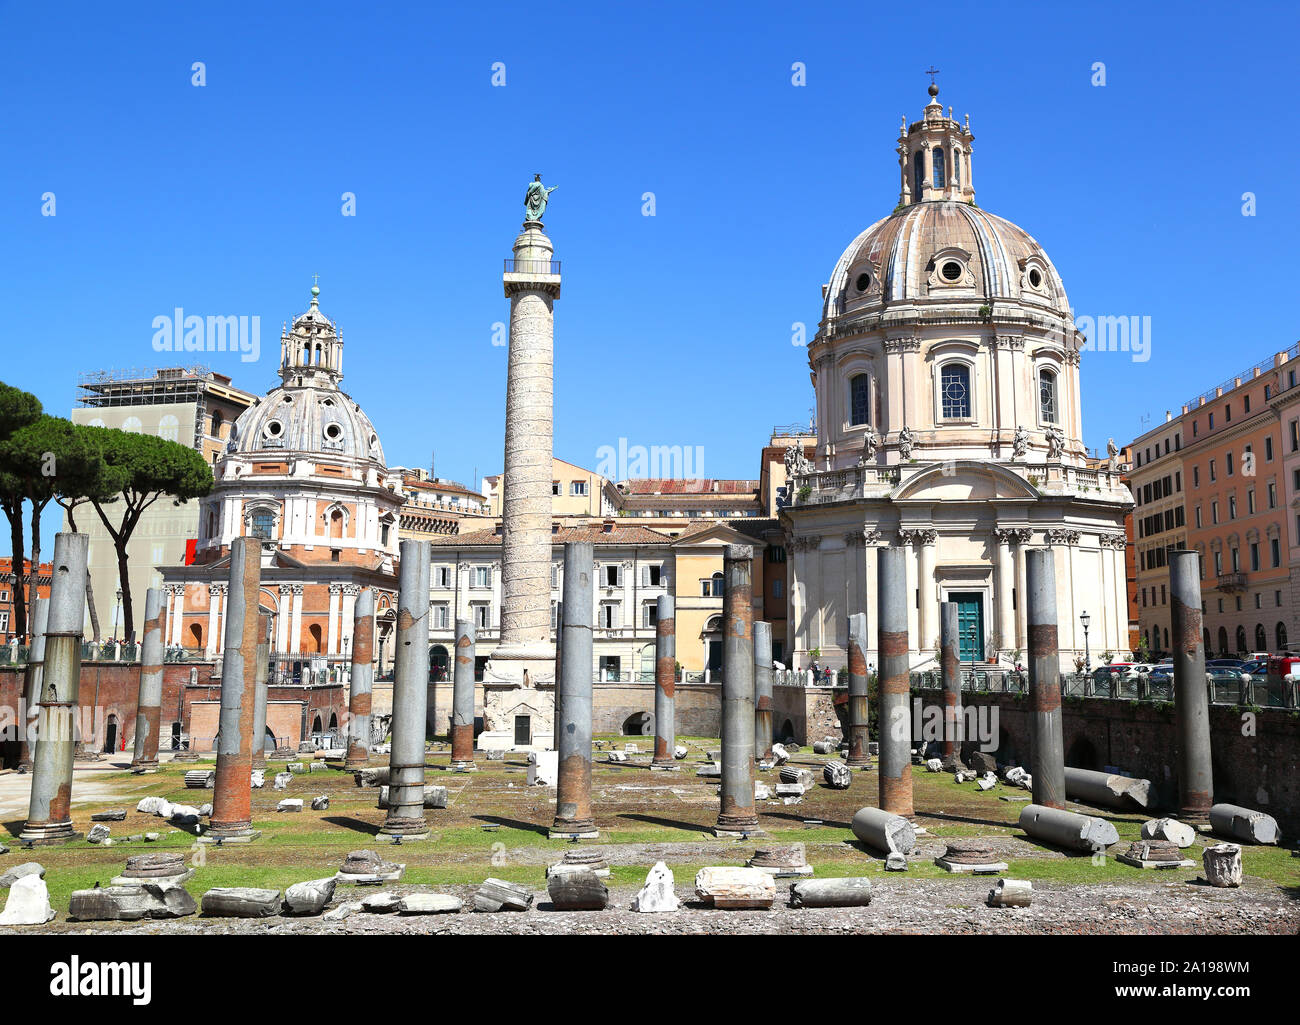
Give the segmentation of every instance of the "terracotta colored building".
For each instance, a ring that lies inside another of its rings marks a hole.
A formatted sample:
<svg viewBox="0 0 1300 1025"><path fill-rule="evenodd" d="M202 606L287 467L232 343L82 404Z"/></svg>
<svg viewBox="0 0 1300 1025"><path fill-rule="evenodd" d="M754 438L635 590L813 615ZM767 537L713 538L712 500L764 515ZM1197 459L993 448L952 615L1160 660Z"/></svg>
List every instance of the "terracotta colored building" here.
<svg viewBox="0 0 1300 1025"><path fill-rule="evenodd" d="M16 582L12 557L0 558L0 643L7 643L16 636L15 595ZM41 563L37 577L37 597L49 598L52 568L50 563ZM23 559L22 563L24 572L22 583L23 594L30 597L32 566L30 559ZM29 632L30 630L30 609L29 611ZM26 638L18 638L22 643Z"/></svg>
<svg viewBox="0 0 1300 1025"><path fill-rule="evenodd" d="M240 536L260 537L263 549L261 609L270 617L274 663L292 679L308 671L342 679L349 665L356 597L364 586L377 590L376 645L381 669L390 663L396 624L395 603L399 511L403 503L402 478L388 470L377 433L357 402L341 389L343 342L334 324L320 311L315 287L309 307L281 338L280 384L255 401L232 426L224 452L215 464L215 490L198 504L199 530L193 565L160 567L168 599L163 637L167 646L191 649L210 659L219 654L224 630L231 540Z"/></svg>

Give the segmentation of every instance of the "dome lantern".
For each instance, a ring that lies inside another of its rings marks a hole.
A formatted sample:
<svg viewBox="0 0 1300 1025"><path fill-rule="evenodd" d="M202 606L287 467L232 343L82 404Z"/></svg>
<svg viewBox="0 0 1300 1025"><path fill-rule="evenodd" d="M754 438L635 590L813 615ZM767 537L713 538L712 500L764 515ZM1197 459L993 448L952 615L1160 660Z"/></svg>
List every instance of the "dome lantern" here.
<svg viewBox="0 0 1300 1025"><path fill-rule="evenodd" d="M930 101L926 106L921 120L900 127L897 151L899 155L901 184L899 205L906 206L921 202L946 200L974 202L971 162L973 136L969 128L969 115L964 125L944 113L938 98L939 88L932 80L928 89Z"/></svg>
<svg viewBox="0 0 1300 1025"><path fill-rule="evenodd" d="M320 291L318 285L313 284L309 309L295 318L290 329L282 333L280 375L286 385L309 385L336 387L342 378L342 357L343 341L334 324L320 311L318 298Z"/></svg>

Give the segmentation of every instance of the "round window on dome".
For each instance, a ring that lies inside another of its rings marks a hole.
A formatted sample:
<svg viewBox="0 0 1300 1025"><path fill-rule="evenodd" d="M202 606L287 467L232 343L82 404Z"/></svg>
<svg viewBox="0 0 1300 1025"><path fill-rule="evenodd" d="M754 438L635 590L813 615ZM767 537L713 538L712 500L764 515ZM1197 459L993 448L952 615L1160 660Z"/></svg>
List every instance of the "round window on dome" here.
<svg viewBox="0 0 1300 1025"><path fill-rule="evenodd" d="M271 437L278 437L282 434L283 426L279 420L268 420L264 428L265 434Z"/></svg>
<svg viewBox="0 0 1300 1025"><path fill-rule="evenodd" d="M331 441L337 441L340 437L342 432L340 426L336 423L330 423L325 427L324 432L326 438Z"/></svg>
<svg viewBox="0 0 1300 1025"><path fill-rule="evenodd" d="M855 285L858 292L863 292L867 291L871 284L871 276L867 273L862 273L857 276Z"/></svg>
<svg viewBox="0 0 1300 1025"><path fill-rule="evenodd" d="M944 263L941 269L942 276L947 280L951 282L958 281L962 276L963 270L961 264L955 261L949 261Z"/></svg>
<svg viewBox="0 0 1300 1025"><path fill-rule="evenodd" d="M1031 268L1028 275L1028 279L1032 287L1036 288L1040 288L1042 284L1042 273L1036 268Z"/></svg>

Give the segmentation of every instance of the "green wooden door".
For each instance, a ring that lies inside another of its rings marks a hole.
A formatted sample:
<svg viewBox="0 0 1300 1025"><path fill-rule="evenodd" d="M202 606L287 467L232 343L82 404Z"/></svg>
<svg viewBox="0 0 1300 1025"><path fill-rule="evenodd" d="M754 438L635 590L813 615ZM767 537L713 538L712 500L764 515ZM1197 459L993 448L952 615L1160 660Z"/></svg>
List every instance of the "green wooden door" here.
<svg viewBox="0 0 1300 1025"><path fill-rule="evenodd" d="M982 595L976 591L972 593L953 593L948 596L949 601L958 605L959 658L963 662L983 661L985 654L985 638Z"/></svg>

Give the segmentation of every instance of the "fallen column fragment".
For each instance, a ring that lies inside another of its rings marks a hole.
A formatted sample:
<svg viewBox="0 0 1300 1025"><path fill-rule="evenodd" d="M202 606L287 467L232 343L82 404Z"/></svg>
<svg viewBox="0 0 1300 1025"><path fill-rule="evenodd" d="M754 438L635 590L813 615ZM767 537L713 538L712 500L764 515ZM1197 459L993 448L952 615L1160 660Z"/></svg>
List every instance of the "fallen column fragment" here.
<svg viewBox="0 0 1300 1025"><path fill-rule="evenodd" d="M990 907L1029 907L1032 897L1032 882L1023 880L1015 880L1003 878L999 880L996 887L989 892L987 902Z"/></svg>
<svg viewBox="0 0 1300 1025"><path fill-rule="evenodd" d="M1241 885L1243 877L1243 866L1240 846L1236 844L1222 843L1205 848L1202 857L1206 881L1216 887L1234 888Z"/></svg>
<svg viewBox="0 0 1300 1025"><path fill-rule="evenodd" d="M135 921L146 918L153 919L176 918L196 914L198 907L193 897L183 887L147 882L137 886L111 886L75 891L70 895L68 912L69 918L80 921Z"/></svg>
<svg viewBox="0 0 1300 1025"><path fill-rule="evenodd" d="M571 870L550 874L547 886L552 905L557 910L603 910L608 906L609 894L607 886L588 868L575 866Z"/></svg>
<svg viewBox="0 0 1300 1025"><path fill-rule="evenodd" d="M696 894L702 900L716 908L723 909L769 909L775 898L775 883L772 875L763 869L721 866L703 868L697 874L695 881Z"/></svg>
<svg viewBox="0 0 1300 1025"><path fill-rule="evenodd" d="M1086 769L1066 767L1064 771L1066 796L1071 799L1123 809L1135 806L1146 808L1149 801L1150 781Z"/></svg>
<svg viewBox="0 0 1300 1025"><path fill-rule="evenodd" d="M862 842L882 852L908 854L914 850L916 842L915 828L907 819L875 807L864 807L855 814L851 824L852 833Z"/></svg>
<svg viewBox="0 0 1300 1025"><path fill-rule="evenodd" d="M513 911L526 911L533 904L534 896L526 887L495 878L487 878L473 897L475 911L484 912Z"/></svg>
<svg viewBox="0 0 1300 1025"><path fill-rule="evenodd" d="M1146 821L1141 828L1141 835L1143 839L1167 840L1174 843L1180 848L1186 848L1191 846L1195 840L1196 832L1192 827L1172 818L1165 817Z"/></svg>
<svg viewBox="0 0 1300 1025"><path fill-rule="evenodd" d="M1116 828L1107 820L1029 803L1023 808L1018 821L1019 827L1033 839L1080 851L1094 851L1117 843L1119 838Z"/></svg>
<svg viewBox="0 0 1300 1025"><path fill-rule="evenodd" d="M219 887L208 890L202 897L201 906L204 915L215 917L243 917L248 918L277 916L281 909L281 895L279 890L241 887Z"/></svg>
<svg viewBox="0 0 1300 1025"><path fill-rule="evenodd" d="M1251 844L1276 844L1279 839L1279 829L1277 821L1271 816L1265 813L1230 804L1215 804L1210 808L1209 815L1210 824L1215 833Z"/></svg>
<svg viewBox="0 0 1300 1025"><path fill-rule="evenodd" d="M790 891L790 906L816 908L869 906L871 899L871 881L864 876L832 879L802 881L792 885Z"/></svg>

